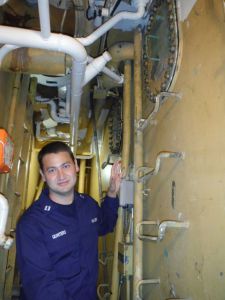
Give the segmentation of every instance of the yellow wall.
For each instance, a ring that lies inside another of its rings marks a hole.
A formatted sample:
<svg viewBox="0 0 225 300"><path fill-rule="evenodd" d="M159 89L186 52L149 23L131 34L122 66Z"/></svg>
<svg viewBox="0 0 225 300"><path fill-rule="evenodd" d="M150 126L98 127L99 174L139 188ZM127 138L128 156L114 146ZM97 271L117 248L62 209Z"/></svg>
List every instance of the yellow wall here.
<svg viewBox="0 0 225 300"><path fill-rule="evenodd" d="M145 130L144 141L145 164L154 168L157 153L161 151L185 151L185 159L179 162L174 159L163 159L159 174L146 183L151 190L150 196L144 202L144 220L182 220L190 222L190 228L186 230L168 229L164 240L159 243L144 241L144 279L160 278L161 282L160 286L144 286L143 299L166 299L172 296L171 290L174 290L176 298L186 298L190 297L194 300L220 300L224 298L225 290L225 256L223 235L225 228L225 142L224 134L225 124L225 26L222 5L222 1L198 0L187 20L182 24L183 38L183 53L181 67L174 90L183 94L182 100L178 102L170 99L164 103L157 116L158 124ZM172 181L175 183L174 209L172 206Z"/></svg>

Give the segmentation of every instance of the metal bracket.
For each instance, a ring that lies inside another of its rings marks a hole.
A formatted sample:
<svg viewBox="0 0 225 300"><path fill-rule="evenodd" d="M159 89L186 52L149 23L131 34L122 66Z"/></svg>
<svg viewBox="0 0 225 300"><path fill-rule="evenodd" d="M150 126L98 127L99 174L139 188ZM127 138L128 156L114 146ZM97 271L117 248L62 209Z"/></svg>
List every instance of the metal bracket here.
<svg viewBox="0 0 225 300"><path fill-rule="evenodd" d="M156 160L155 168L145 167L139 167L136 172L136 177L137 182L143 182L145 181L152 176L154 176L158 174L160 167L162 157L163 158L169 158L184 159L185 155L185 153L183 152L173 152L163 151L159 153L158 154Z"/></svg>
<svg viewBox="0 0 225 300"><path fill-rule="evenodd" d="M140 280L137 284L136 288L137 290L137 300L143 300L143 299L140 295L140 289L141 285L148 284L160 284L160 279L149 279L145 280Z"/></svg>
<svg viewBox="0 0 225 300"><path fill-rule="evenodd" d="M170 97L175 97L176 100L180 100L181 99L181 95L180 93L164 92L160 92L156 97L155 104L154 108L150 114L147 118L148 119L141 119L137 122L136 126L137 130L143 131L149 124L154 124L157 122L152 118L155 116L159 109L161 104Z"/></svg>
<svg viewBox="0 0 225 300"><path fill-rule="evenodd" d="M53 76L48 76L40 74L35 74L31 76L34 77L36 77L39 84L40 84L51 87L61 87L66 86L68 82L70 79L71 74L67 74L64 76L57 76L51 77Z"/></svg>
<svg viewBox="0 0 225 300"><path fill-rule="evenodd" d="M102 300L107 298L104 297L109 296L110 296L110 292L106 292L102 297L101 294L101 289L107 289L105 288L109 289L109 284L99 284L97 288L97 294L99 299Z"/></svg>
<svg viewBox="0 0 225 300"><path fill-rule="evenodd" d="M158 221L147 221L139 222L136 227L136 232L137 234L139 239L143 240L160 241L164 238L166 231L167 228L187 228L189 227L189 223L187 220L186 222L182 221L175 221L168 220L160 222ZM145 225L151 225L158 226L158 234L156 235L145 235L141 234L141 227Z"/></svg>
<svg viewBox="0 0 225 300"><path fill-rule="evenodd" d="M107 159L104 163L103 161L101 168L104 169L105 169L107 165L113 165L117 158L118 159L120 156L116 154L111 154L109 155L108 155ZM114 161L111 161L111 157L113 160Z"/></svg>

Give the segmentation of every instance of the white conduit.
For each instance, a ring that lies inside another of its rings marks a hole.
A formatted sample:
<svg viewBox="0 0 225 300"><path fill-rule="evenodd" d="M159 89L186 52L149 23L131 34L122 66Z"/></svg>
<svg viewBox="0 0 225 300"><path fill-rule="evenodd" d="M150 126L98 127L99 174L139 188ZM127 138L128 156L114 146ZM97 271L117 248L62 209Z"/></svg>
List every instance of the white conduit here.
<svg viewBox="0 0 225 300"><path fill-rule="evenodd" d="M102 70L102 72L106 74L106 75L120 84L122 84L124 81L124 77L117 74L109 69L110 68L104 67ZM88 55L88 59L87 57L89 63L90 63L95 59L93 58L89 56ZM0 58L0 63L1 61L1 60ZM0 54L1 55L1 51ZM0 57L1 58L1 56Z"/></svg>
<svg viewBox="0 0 225 300"><path fill-rule="evenodd" d="M0 6L1 6L7 3L9 1L7 0L1 0L0 2Z"/></svg>
<svg viewBox="0 0 225 300"><path fill-rule="evenodd" d="M9 249L11 246L13 242L13 240L11 237L7 237L5 234L5 232L7 221L9 208L8 206L8 202L6 198L2 195L0 193L0 246L1 246L5 249Z"/></svg>
<svg viewBox="0 0 225 300"><path fill-rule="evenodd" d="M103 55L97 58L92 60L90 64L87 66L84 79L83 86L85 85L92 79L100 72L101 72L105 65L105 64L111 60L111 56L110 55L107 51L103 53Z"/></svg>
<svg viewBox="0 0 225 300"><path fill-rule="evenodd" d="M48 39L50 37L51 33L50 24L50 20L49 15L50 17L49 8L49 0L38 0L38 2L39 18L40 24L41 34L44 39Z"/></svg>
<svg viewBox="0 0 225 300"><path fill-rule="evenodd" d="M88 36L84 38L78 38L76 39L80 42L85 46L89 46L93 43L104 34L119 22L125 19L128 20L137 20L143 17L145 12L145 8L146 4L150 1L146 0L137 0L136 3L137 8L137 12L121 12L117 14L109 20L102 25L96 30Z"/></svg>

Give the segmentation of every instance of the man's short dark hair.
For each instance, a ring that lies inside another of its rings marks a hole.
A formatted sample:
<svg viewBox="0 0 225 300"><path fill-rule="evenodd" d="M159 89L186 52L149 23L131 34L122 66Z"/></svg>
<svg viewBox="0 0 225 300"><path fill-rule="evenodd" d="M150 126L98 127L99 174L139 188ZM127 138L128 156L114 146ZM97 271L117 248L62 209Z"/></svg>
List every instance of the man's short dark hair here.
<svg viewBox="0 0 225 300"><path fill-rule="evenodd" d="M39 165L41 170L43 170L43 157L48 154L55 153L63 152L67 152L70 156L73 161L75 161L74 155L70 148L66 143L59 141L56 141L49 143L42 148L38 154L38 159Z"/></svg>

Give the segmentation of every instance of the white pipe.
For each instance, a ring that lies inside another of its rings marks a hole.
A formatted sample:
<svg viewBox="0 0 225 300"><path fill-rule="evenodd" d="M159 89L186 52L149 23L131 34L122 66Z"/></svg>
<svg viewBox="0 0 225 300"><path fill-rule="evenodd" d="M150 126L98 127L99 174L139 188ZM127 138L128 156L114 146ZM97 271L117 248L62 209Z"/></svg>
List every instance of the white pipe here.
<svg viewBox="0 0 225 300"><path fill-rule="evenodd" d="M0 2L0 6L1 6L7 3L9 1L7 0L1 0Z"/></svg>
<svg viewBox="0 0 225 300"><path fill-rule="evenodd" d="M106 74L109 77L118 83L121 84L124 82L124 77L117 74L108 68L106 67L105 66L102 70L102 72ZM89 56L88 57L87 59L90 64L91 62L95 59ZM1 49L0 51L0 56L1 54ZM0 62L1 60L1 55L0 57Z"/></svg>
<svg viewBox="0 0 225 300"><path fill-rule="evenodd" d="M135 12L120 12L113 17L109 20L107 21L96 30L88 36L84 38L78 38L77 40L83 44L84 46L88 46L95 42L95 41L112 28L119 22L124 19L129 20L137 20L143 17L143 16L145 12L145 7L148 1L149 0L138 0L136 6L137 4L137 11Z"/></svg>
<svg viewBox="0 0 225 300"><path fill-rule="evenodd" d="M0 66L5 56L10 52L20 47L13 45L9 45L10 44L6 45L3 45L0 49Z"/></svg>
<svg viewBox="0 0 225 300"><path fill-rule="evenodd" d="M40 23L40 28L41 34L44 39L48 39L49 38L51 34L50 23L49 3L49 0L38 0L39 19Z"/></svg>
<svg viewBox="0 0 225 300"><path fill-rule="evenodd" d="M44 40L40 32L28 29L18 28L6 26L0 26L0 43L5 44L14 45L20 47L27 47L38 48L47 50L51 50L65 53L73 57L73 59L82 64L86 64L87 56L85 48L75 39L71 37L61 34L51 33L49 40Z"/></svg>
<svg viewBox="0 0 225 300"><path fill-rule="evenodd" d="M83 87L85 85L92 79L100 72L102 71L102 70L105 66L105 64L111 60L111 56L110 55L107 51L103 53L102 56L96 58L92 60L92 62L87 66L83 83Z"/></svg>
<svg viewBox="0 0 225 300"><path fill-rule="evenodd" d="M11 246L13 242L13 240L11 237L7 237L5 234L5 232L7 221L9 208L7 199L1 194L0 195L0 246L3 246L5 250L6 249L9 249Z"/></svg>

